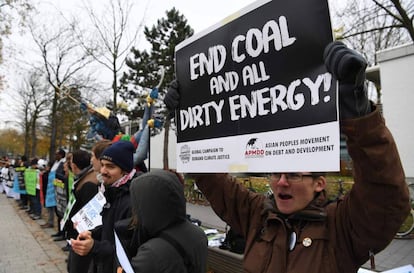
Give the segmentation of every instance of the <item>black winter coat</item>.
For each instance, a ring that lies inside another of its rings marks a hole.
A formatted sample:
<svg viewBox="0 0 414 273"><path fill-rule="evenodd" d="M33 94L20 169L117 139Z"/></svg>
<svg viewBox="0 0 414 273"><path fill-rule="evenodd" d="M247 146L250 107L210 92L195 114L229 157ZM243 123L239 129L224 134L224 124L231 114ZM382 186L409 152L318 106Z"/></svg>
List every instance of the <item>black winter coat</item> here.
<svg viewBox="0 0 414 273"><path fill-rule="evenodd" d="M139 234L138 238L139 246L137 253L131 258L131 264L135 272L144 272L159 273L163 272L176 273L202 273L206 272L207 257L207 238L202 229L189 222L186 216L186 204L183 186L179 181L176 175L170 172L162 170L156 170L142 175L133 181L131 185L131 194L132 206L139 225Z"/></svg>
<svg viewBox="0 0 414 273"><path fill-rule="evenodd" d="M102 219L103 225L92 233L94 240L94 245L92 249L92 255L94 256L94 260L97 265L97 273L115 273L117 268L115 248L114 230L114 226L117 221L131 217L131 208L129 187L130 187L131 180L119 187L107 187L104 194L107 202L104 206L102 213Z"/></svg>

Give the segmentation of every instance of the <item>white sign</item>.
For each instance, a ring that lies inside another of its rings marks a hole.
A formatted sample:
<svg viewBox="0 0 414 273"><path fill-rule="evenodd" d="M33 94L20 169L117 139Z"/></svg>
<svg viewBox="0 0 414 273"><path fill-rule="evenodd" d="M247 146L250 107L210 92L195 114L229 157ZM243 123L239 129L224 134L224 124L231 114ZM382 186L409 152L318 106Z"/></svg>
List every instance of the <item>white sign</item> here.
<svg viewBox="0 0 414 273"><path fill-rule="evenodd" d="M207 31L194 35L176 46L176 73L180 88L180 102L176 112L177 126L177 171L182 172L236 172L338 171L340 150L338 113L337 104L337 84L323 62L323 50L333 40L328 6L326 1L313 0L303 1L299 0L277 1L262 0L254 3L217 27L213 27Z"/></svg>
<svg viewBox="0 0 414 273"><path fill-rule="evenodd" d="M106 199L102 193L98 192L87 204L74 215L71 219L76 229L80 233L89 230L91 230L101 225L102 225L102 219L101 212L105 203L106 203Z"/></svg>

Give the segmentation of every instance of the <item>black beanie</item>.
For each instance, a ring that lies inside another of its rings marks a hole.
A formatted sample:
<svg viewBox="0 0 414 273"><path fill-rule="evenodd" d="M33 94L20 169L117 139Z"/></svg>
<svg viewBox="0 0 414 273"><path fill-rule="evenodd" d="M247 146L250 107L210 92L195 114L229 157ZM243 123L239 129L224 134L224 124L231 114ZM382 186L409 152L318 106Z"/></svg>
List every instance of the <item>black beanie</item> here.
<svg viewBox="0 0 414 273"><path fill-rule="evenodd" d="M134 146L133 145L130 141L123 141L121 140L114 143L110 146L104 150L100 158L106 160L110 161L121 168L122 170L130 172L133 168L133 154L135 150Z"/></svg>

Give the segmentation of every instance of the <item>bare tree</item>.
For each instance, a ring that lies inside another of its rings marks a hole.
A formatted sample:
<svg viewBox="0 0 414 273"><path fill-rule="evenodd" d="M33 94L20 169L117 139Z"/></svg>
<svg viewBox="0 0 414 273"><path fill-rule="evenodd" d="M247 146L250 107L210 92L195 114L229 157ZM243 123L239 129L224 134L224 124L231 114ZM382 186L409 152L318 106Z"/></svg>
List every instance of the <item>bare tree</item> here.
<svg viewBox="0 0 414 273"><path fill-rule="evenodd" d="M334 20L334 25L337 29L337 38L343 39L355 49L363 53L369 62L372 64L377 64L375 53L380 50L412 41L414 41L412 33L413 23L414 6L413 2L405 1L404 2L393 0L362 0L348 0L344 8L340 9L335 13Z"/></svg>
<svg viewBox="0 0 414 273"><path fill-rule="evenodd" d="M20 98L20 105L21 119L20 123L23 125L24 131L24 154L34 157L37 155L37 141L38 137L37 130L41 118L45 116L48 109L48 105L50 101L50 94L48 94L46 83L42 79L42 75L36 70L28 71L28 74L23 81L18 93Z"/></svg>
<svg viewBox="0 0 414 273"><path fill-rule="evenodd" d="M43 26L36 28L34 22L30 27L30 32L34 41L38 47L41 58L43 63L43 67L46 78L53 90L52 96L51 123L50 156L53 161L56 149L57 135L57 130L63 126L58 123L58 114L60 99L63 94L63 90L70 90L71 87L78 87L87 85L87 82L91 79L90 72L87 71L88 65L94 60L89 53L84 51L79 41L74 34L75 22L68 25L60 25L61 21L55 20L49 27Z"/></svg>
<svg viewBox="0 0 414 273"><path fill-rule="evenodd" d="M20 123L23 129L24 139L24 155L27 155L29 151L29 145L30 123L29 119L30 113L29 115L30 110L31 98L27 92L26 94L24 87L20 87L22 88L18 91L18 95L19 93L21 97L20 110L20 115L21 119Z"/></svg>
<svg viewBox="0 0 414 273"><path fill-rule="evenodd" d="M389 16L395 19L395 24L388 26L394 28L401 28L407 30L408 34L414 43L414 26L413 22L414 18L413 16L414 12L414 3L411 1L404 1L396 0L384 1L372 0L375 4L385 16Z"/></svg>
<svg viewBox="0 0 414 273"><path fill-rule="evenodd" d="M0 0L0 65L3 61L3 39L7 37L12 33L13 23L20 25L24 25L25 19L27 14L32 10L32 6L28 0ZM3 88L3 78L0 74L0 92Z"/></svg>
<svg viewBox="0 0 414 273"><path fill-rule="evenodd" d="M377 64L377 57L376 52L392 47L414 41L413 30L414 2L407 0L402 1L396 0L348 0L345 5L342 4L343 8L338 8L333 19L337 39L342 39L353 48L363 54L368 61L369 65L372 66ZM381 108L381 93L380 86L377 82L373 82L369 87L370 96ZM335 2L331 1L333 6L335 7Z"/></svg>
<svg viewBox="0 0 414 273"><path fill-rule="evenodd" d="M118 88L118 75L123 67L130 48L136 44L138 35L143 25L143 19L138 22L131 21L137 16L132 16L133 6L131 0L119 0L111 1L106 1L106 5L103 10L103 14L99 14L92 7L89 2L85 4L85 9L88 14L94 30L89 38L85 36L87 32L83 31L77 30L77 36L85 51L91 55L94 59L110 71L112 75L112 87L113 96L111 104L113 112L117 113L118 104L117 99L119 91Z"/></svg>

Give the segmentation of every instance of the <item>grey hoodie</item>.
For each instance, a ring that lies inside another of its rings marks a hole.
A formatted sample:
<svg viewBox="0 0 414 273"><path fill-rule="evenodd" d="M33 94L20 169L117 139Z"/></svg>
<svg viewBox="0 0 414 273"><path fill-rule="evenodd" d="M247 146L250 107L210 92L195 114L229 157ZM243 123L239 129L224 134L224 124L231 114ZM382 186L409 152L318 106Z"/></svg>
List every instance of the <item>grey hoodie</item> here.
<svg viewBox="0 0 414 273"><path fill-rule="evenodd" d="M175 272L179 273L192 272L206 272L207 246L207 240L206 236L200 227L196 226L188 221L186 215L186 203L183 186L175 174L168 171L159 170L141 175L132 182L130 189L133 215L137 217L140 235L138 252L132 259L131 264L136 272L149 272L153 273L162 272ZM184 257L171 243L160 237L160 233L174 239L183 249L185 253ZM185 265L185 260L189 262L190 265Z"/></svg>

